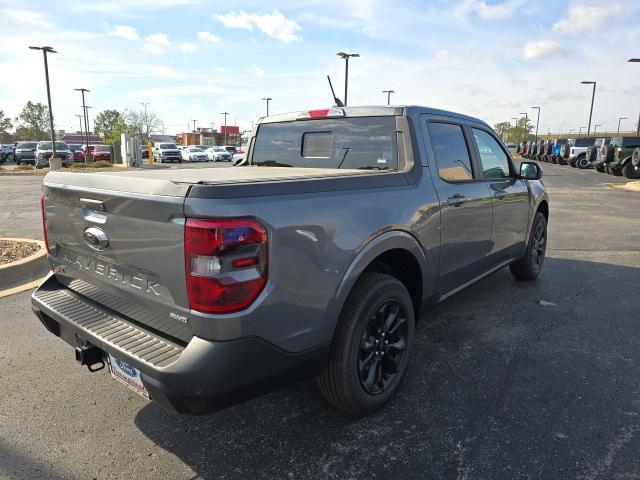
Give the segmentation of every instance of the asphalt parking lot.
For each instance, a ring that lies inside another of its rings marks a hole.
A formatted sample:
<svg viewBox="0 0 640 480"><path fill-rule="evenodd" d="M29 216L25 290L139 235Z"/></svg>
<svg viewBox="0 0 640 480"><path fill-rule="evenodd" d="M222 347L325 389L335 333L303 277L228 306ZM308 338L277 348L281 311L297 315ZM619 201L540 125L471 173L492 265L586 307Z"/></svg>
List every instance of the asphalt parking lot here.
<svg viewBox="0 0 640 480"><path fill-rule="evenodd" d="M516 282L506 270L494 274L424 314L417 330L415 355L400 393L387 408L368 418L352 419L324 404L313 381L307 381L206 417L182 417L166 412L114 382L105 371L93 375L75 363L70 347L46 332L31 312L28 292L0 299L0 477L61 479L78 478L208 478L339 478L453 478L636 479L640 477L640 318L638 288L640 277L640 193L608 189L604 184L626 181L615 177L543 163L551 204L548 257L541 277L534 283ZM0 177L0 236L40 237L40 222L37 202L41 177Z"/></svg>

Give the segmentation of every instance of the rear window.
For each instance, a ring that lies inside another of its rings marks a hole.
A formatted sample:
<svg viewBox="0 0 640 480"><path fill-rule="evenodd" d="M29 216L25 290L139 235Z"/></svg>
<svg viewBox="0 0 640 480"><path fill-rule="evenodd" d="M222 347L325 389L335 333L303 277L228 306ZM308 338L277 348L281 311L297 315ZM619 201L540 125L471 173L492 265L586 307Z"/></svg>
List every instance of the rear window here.
<svg viewBox="0 0 640 480"><path fill-rule="evenodd" d="M630 147L628 148L636 147L640 147L640 137L626 137L622 138L622 147Z"/></svg>
<svg viewBox="0 0 640 480"><path fill-rule="evenodd" d="M259 125L251 164L265 166L281 166L321 168L368 169L398 169L395 116L385 116L383 117L360 117L333 119L309 120L265 124Z"/></svg>
<svg viewBox="0 0 640 480"><path fill-rule="evenodd" d="M579 147L583 147L590 146L594 144L594 140L592 139L576 139L576 142L574 146Z"/></svg>

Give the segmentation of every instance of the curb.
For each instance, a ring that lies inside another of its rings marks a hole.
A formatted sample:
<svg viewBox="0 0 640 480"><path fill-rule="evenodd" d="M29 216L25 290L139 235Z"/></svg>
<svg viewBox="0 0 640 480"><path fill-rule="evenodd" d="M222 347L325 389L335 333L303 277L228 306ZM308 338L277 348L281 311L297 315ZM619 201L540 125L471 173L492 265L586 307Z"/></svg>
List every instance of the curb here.
<svg viewBox="0 0 640 480"><path fill-rule="evenodd" d="M4 265L0 265L0 297L8 295L7 291L12 291L24 287L24 289L31 288L25 286L31 284L36 281L45 277L50 268L47 259L44 242L37 240L22 238L1 238L4 240L18 241L34 243L38 244L42 248L33 254L22 259Z"/></svg>

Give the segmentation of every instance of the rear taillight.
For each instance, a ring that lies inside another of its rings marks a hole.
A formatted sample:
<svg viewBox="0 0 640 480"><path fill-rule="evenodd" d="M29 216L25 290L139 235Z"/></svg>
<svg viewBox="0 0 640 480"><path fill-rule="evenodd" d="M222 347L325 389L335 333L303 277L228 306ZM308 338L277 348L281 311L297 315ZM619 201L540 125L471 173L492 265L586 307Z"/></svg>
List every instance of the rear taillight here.
<svg viewBox="0 0 640 480"><path fill-rule="evenodd" d="M45 198L43 193L40 197L40 202L42 222L42 226L43 238L48 255L52 253L50 249L47 234L46 223L46 219Z"/></svg>
<svg viewBox="0 0 640 480"><path fill-rule="evenodd" d="M575 149L572 147L570 150L570 155L573 155L575 153Z"/></svg>
<svg viewBox="0 0 640 480"><path fill-rule="evenodd" d="M259 223L251 220L221 220L187 219L185 227L185 262L187 291L191 309L207 313L228 313L244 309L254 301L266 284L268 263L267 232Z"/></svg>
<svg viewBox="0 0 640 480"><path fill-rule="evenodd" d="M304 119L331 118L332 117L345 117L344 109L333 107L331 108L319 109L300 112L297 117L299 120Z"/></svg>

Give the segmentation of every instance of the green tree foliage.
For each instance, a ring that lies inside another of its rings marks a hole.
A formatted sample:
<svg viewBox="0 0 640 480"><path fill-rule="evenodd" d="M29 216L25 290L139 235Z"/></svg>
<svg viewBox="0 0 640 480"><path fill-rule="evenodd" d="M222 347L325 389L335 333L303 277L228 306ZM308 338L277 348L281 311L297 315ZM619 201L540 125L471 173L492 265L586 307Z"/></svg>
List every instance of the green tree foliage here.
<svg viewBox="0 0 640 480"><path fill-rule="evenodd" d="M96 133L104 137L106 143L111 144L119 140L120 134L126 131L126 124L124 116L118 111L114 109L109 110L105 110L101 112L95 117L94 124Z"/></svg>
<svg viewBox="0 0 640 480"><path fill-rule="evenodd" d="M494 130L501 139L506 140L507 140L507 136L511 128L511 124L508 122L501 122L494 125Z"/></svg>
<svg viewBox="0 0 640 480"><path fill-rule="evenodd" d="M507 141L509 143L518 143L523 141L532 140L535 136L531 133L534 129L534 125L527 117L521 117L517 122L515 126L511 125L508 136Z"/></svg>
<svg viewBox="0 0 640 480"><path fill-rule="evenodd" d="M21 125L17 132L21 138L32 140L42 140L47 138L49 133L49 112L47 107L41 103L34 103L29 100L19 115Z"/></svg>
<svg viewBox="0 0 640 480"><path fill-rule="evenodd" d="M12 141L12 136L10 132L9 132L13 127L11 120L5 116L4 111L0 110L0 143L8 143Z"/></svg>

